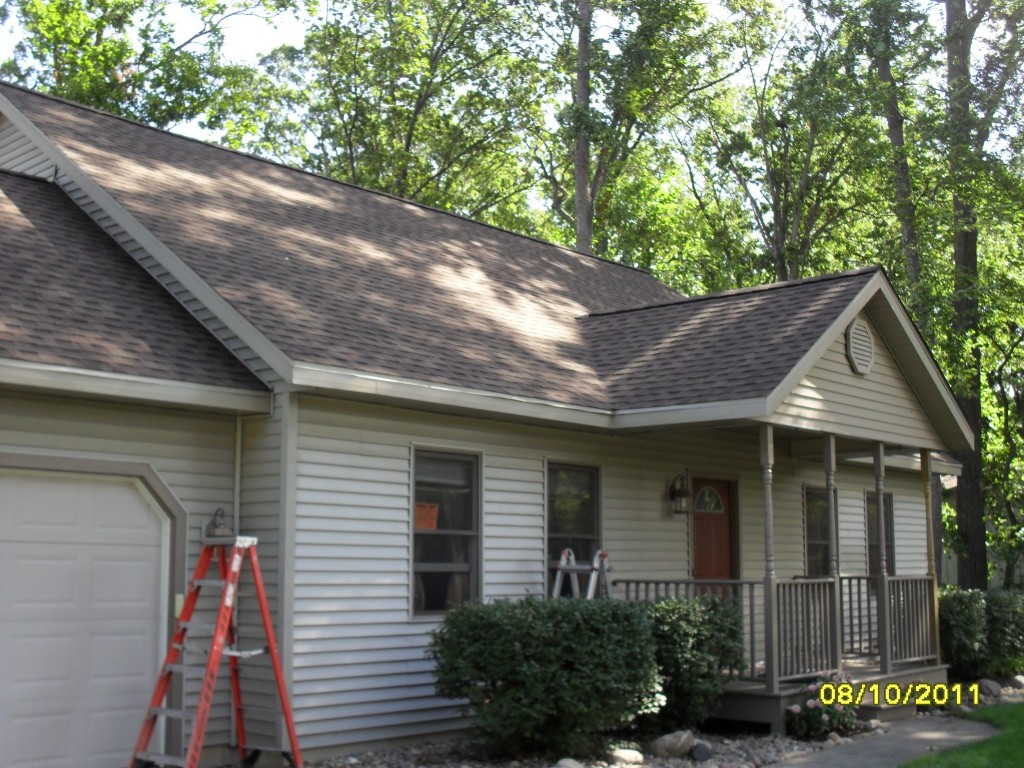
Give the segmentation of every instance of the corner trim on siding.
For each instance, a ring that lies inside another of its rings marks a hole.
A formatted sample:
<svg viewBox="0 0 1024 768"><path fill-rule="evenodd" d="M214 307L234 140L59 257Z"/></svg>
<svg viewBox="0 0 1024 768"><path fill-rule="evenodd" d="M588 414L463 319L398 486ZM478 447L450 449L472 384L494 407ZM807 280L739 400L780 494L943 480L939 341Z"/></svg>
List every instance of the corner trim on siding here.
<svg viewBox="0 0 1024 768"><path fill-rule="evenodd" d="M271 400L269 392L151 378L10 360L0 360L0 385L4 385L83 395L110 397L114 399L186 406L202 409L244 413L269 413Z"/></svg>

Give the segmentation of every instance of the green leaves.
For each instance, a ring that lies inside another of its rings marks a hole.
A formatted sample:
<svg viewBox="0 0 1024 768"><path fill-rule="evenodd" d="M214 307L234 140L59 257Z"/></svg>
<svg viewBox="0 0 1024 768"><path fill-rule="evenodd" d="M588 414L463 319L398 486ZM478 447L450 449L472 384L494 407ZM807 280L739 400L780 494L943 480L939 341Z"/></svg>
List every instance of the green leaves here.
<svg viewBox="0 0 1024 768"><path fill-rule="evenodd" d="M176 3L141 0L3 0L3 13L17 20L25 34L12 59L0 64L0 74L24 85L161 127L198 118L214 105L222 89L249 79L249 69L228 63L223 56L222 24L231 16L241 13L255 13L276 7L281 3L245 1L230 4L205 0L186 0Z"/></svg>

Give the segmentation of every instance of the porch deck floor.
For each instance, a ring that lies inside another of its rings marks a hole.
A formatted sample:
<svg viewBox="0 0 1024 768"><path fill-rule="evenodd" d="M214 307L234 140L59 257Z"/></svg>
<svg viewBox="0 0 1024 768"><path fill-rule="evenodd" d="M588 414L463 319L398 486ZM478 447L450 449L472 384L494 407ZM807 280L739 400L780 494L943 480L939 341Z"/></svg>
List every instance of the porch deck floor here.
<svg viewBox="0 0 1024 768"><path fill-rule="evenodd" d="M807 686L819 677L813 675L804 680L788 680L780 683L778 691L773 693L766 689L764 679L733 679L725 684L721 705L716 717L726 720L768 724L774 733L784 731L785 707L805 700L807 696ZM893 664L891 672L883 674L880 668L880 660L876 657L851 656L842 658L842 672L851 674L856 682L882 682L906 685L913 681L933 683L946 681L946 666L916 662Z"/></svg>

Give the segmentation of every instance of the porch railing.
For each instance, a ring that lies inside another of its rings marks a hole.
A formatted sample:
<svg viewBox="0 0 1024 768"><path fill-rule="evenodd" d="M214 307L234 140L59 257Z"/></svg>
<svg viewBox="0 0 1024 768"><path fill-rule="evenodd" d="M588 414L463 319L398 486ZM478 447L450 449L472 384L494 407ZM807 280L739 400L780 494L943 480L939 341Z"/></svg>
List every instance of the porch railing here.
<svg viewBox="0 0 1024 768"><path fill-rule="evenodd" d="M937 650L934 646L932 630L934 603L934 582L932 577L893 576L889 578L889 598L892 620L892 661L897 662L918 661L937 658Z"/></svg>
<svg viewBox="0 0 1024 768"><path fill-rule="evenodd" d="M829 673L837 668L837 660L833 659L831 639L838 630L832 617L835 597L833 580L829 578L780 580L777 584L777 593L779 624L779 681Z"/></svg>
<svg viewBox="0 0 1024 768"><path fill-rule="evenodd" d="M763 644L759 645L760 634L763 630L763 582L759 580L725 580L707 579L685 580L617 579L612 582L613 586L622 590L622 596L628 600L655 601L669 599L690 599L702 595L713 595L733 603L739 612L744 624L744 646L743 653L745 669L734 671L735 676L744 679L753 679L764 673Z"/></svg>
<svg viewBox="0 0 1024 768"><path fill-rule="evenodd" d="M878 654L877 629L877 602L875 597L877 589L877 577L865 576L841 576L840 583L843 629L843 653L853 655L874 655Z"/></svg>
<svg viewBox="0 0 1024 768"><path fill-rule="evenodd" d="M932 632L934 598L932 577L926 576L892 576L888 578L889 590L889 606L892 630L891 647L891 661L896 662L920 661L937 658ZM879 653L878 631L877 576L842 576L841 588L844 654L873 656Z"/></svg>

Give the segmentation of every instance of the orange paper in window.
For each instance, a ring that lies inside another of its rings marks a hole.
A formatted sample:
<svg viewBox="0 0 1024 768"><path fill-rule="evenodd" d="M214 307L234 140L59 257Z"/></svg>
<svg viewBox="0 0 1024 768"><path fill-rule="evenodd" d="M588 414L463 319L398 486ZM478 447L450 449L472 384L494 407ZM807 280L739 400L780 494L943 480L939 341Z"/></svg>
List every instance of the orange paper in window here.
<svg viewBox="0 0 1024 768"><path fill-rule="evenodd" d="M416 529L436 529L438 521L439 505L435 503L416 503L415 508L415 525Z"/></svg>

